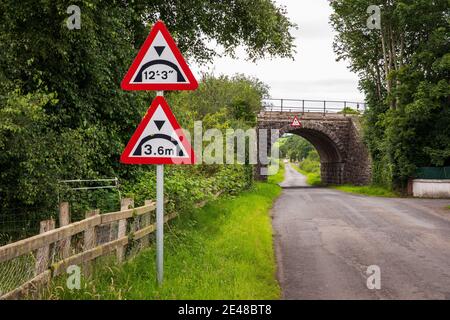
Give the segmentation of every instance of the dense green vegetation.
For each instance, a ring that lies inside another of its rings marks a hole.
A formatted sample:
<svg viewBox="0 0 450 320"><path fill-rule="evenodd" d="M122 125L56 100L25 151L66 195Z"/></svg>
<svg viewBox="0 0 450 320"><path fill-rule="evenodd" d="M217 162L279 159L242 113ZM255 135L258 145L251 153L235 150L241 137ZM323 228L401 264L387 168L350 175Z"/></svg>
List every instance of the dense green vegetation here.
<svg viewBox="0 0 450 320"><path fill-rule="evenodd" d="M105 159L99 161L98 146L94 144L98 133L92 129L93 140L84 141L90 137L80 135L71 129L66 133L58 134L49 127L48 121L55 118L47 114L41 107L46 103L56 103L53 95L42 94L21 96L16 91L0 111L2 117L0 121L0 140L6 152L1 155L4 161L0 186L2 197L2 205L0 213L0 224L1 244L31 234L36 234L39 221L57 213L57 199L69 201L72 207L72 219L76 221L84 217L84 212L90 208L99 208L104 212L118 210L119 202L117 191L94 190L82 191L69 191L66 185L57 183L60 178L90 178L105 177L95 170L96 159L106 166L117 166L118 170L110 175L119 177L122 195L134 197L137 205L143 204L144 199L155 199L155 166L123 166ZM205 74L197 91L168 95L168 102L177 110L178 120L185 129L192 131L194 120L203 120L203 131L213 127L222 130L233 128L247 129L255 124L255 111L260 109L260 98L267 93L267 88L256 80L239 76L231 77L215 77ZM236 194L252 185L252 166L248 164L242 165L225 165L165 166L165 191L169 199L169 208L183 213L196 202L208 199L219 192L231 194ZM7 217L25 222L3 223ZM137 121L126 133L130 135L137 125ZM85 158L89 154L93 155L91 159ZM122 147L116 150L119 156ZM129 170L134 170L135 174L130 174ZM18 217L17 212L24 213ZM106 140L110 138L101 136Z"/></svg>
<svg viewBox="0 0 450 320"><path fill-rule="evenodd" d="M229 197L211 202L201 209L197 209L189 215L183 215L170 224L165 237L165 284L159 288L156 283L155 248L151 247L142 251L138 256L121 266L110 264L99 266L90 280L83 279L81 290L70 290L64 285L65 279L58 279L44 296L50 299L263 299L280 299L280 290L275 277L275 260L272 241L272 230L269 212L273 201L282 189L274 183L256 183L251 189L233 198ZM276 177L283 175L280 170Z"/></svg>
<svg viewBox="0 0 450 320"><path fill-rule="evenodd" d="M6 216L14 217L19 212L23 215L20 221L30 221L36 226L40 220L56 213L58 199L71 201L74 220L78 220L89 206L108 210L118 205L117 192L87 191L71 192L57 181L64 179L88 179L118 177L124 192L139 197L152 197L153 166L127 166L119 163L120 154L153 98L154 93L142 92L126 92L120 89L120 82L157 17L163 20L175 38L181 51L191 61L206 62L219 53L206 45L212 40L224 49L224 54L232 54L238 45L244 47L250 59L272 56L290 57L293 51L293 39L289 33L292 24L286 17L286 11L269 0L255 0L250 7L244 0L235 0L224 3L213 1L179 2L157 1L49 1L29 2L7 0L0 2L0 157L0 224ZM205 75L197 92L165 93L170 105L183 127L192 129L194 120L203 120L205 128L214 127L221 129L252 126L261 99L268 89L256 80L238 76L231 78ZM251 185L251 166L242 167L200 166L166 167L166 174L177 182L167 182L166 191L175 197L173 203L179 203L178 199L192 199L207 198L220 187L232 193ZM72 4L80 5L82 21L80 30L70 30L66 27L67 7ZM29 226L20 225L20 230L29 230Z"/></svg>
<svg viewBox="0 0 450 320"><path fill-rule="evenodd" d="M279 146L280 158L288 159L292 162L297 162L301 161L305 159L311 151L315 150L311 143L310 143L305 139L297 135L293 134L288 135L283 137L279 139Z"/></svg>
<svg viewBox="0 0 450 320"><path fill-rule="evenodd" d="M345 185L342 185L338 186L333 186L333 188L341 191L358 194L366 195L370 196L387 197L398 197L398 194L386 188L378 186L371 185L367 186L361 186Z"/></svg>
<svg viewBox="0 0 450 320"><path fill-rule="evenodd" d="M309 173L317 173L320 177L320 159L319 155L315 149L308 151L307 157L298 163L299 168Z"/></svg>
<svg viewBox="0 0 450 320"><path fill-rule="evenodd" d="M322 182L320 173L316 173L318 172L314 173L307 173L307 183L313 186L317 186L322 185Z"/></svg>
<svg viewBox="0 0 450 320"><path fill-rule="evenodd" d="M391 188L404 189L408 178L414 176L417 167L428 166L450 166L450 83L450 35L449 4L448 0L427 1L423 0L399 0L395 1L379 0L337 0L330 3L334 11L331 18L332 24L337 33L335 40L335 50L339 58L350 61L352 71L358 73L361 87L365 94L369 109L365 113L365 138L373 158L373 175L374 183ZM381 9L381 30L369 30L366 24L369 15L366 11L369 5L379 5Z"/></svg>

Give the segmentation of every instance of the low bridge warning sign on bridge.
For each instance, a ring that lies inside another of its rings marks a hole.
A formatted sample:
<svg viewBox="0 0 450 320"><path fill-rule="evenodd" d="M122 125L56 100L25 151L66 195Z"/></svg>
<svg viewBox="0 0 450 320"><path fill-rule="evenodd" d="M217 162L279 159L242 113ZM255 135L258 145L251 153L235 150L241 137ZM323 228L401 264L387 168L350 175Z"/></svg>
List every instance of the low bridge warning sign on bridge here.
<svg viewBox="0 0 450 320"><path fill-rule="evenodd" d="M294 127L301 127L302 125L300 121L297 116L294 116L294 118L291 123L291 126Z"/></svg>

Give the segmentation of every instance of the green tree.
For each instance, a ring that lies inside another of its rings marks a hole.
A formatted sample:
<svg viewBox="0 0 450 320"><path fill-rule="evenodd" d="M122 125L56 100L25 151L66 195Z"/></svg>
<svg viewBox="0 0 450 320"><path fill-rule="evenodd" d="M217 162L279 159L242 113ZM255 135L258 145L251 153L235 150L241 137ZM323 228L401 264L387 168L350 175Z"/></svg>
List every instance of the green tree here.
<svg viewBox="0 0 450 320"><path fill-rule="evenodd" d="M109 142L99 142L103 147L97 152L108 155L109 166L102 163L97 169L100 175L110 175L119 169L130 171L131 167L119 168L118 161L119 152L148 106L152 94L126 92L120 89L120 81L148 33L150 25L159 18L164 20L185 55L199 62L206 62L219 53L215 47L207 48L212 39L225 50L225 54L232 54L238 45L244 46L251 60L265 56L292 56L293 40L289 33L292 23L286 18L284 9L267 0L244 1L240 0L223 2L217 1L44 1L19 1L7 0L0 3L0 53L0 79L6 79L18 85L25 94L43 87L57 94L58 104L44 106L45 111L56 116L55 121L50 123L56 131L62 128L74 128L86 130L94 126L99 130L99 136L107 136ZM80 5L81 12L81 30L69 30L64 21L68 16L65 9L72 4ZM0 86L0 94L12 89L2 82ZM241 107L237 103L236 112Z"/></svg>
<svg viewBox="0 0 450 320"><path fill-rule="evenodd" d="M191 131L191 137L193 137L193 126L194 120L201 120L204 132L208 129L213 128L221 130L225 137L225 129L247 129L253 127L256 121L256 115L260 108L260 101L267 92L267 87L258 80L238 75L232 77L224 76L215 77L205 73L197 91L171 92L167 97L172 109L181 117L177 117L182 127ZM166 182L165 187L171 205L179 212L183 212L192 208L195 203L206 198L210 197L218 192L235 194L252 185L253 167L247 163L243 165L234 164L224 165L166 166L165 176L168 178ZM151 171L143 174L139 179L139 183L127 183L125 187L129 194L141 202L146 199L155 197L155 172ZM248 106L244 113L236 112L236 104ZM211 142L204 142L205 147ZM224 155L225 153L225 140L224 145Z"/></svg>
<svg viewBox="0 0 450 320"><path fill-rule="evenodd" d="M361 87L364 91L369 108L365 115L365 138L374 161L374 182L398 188L404 188L409 177L413 176L418 166L441 166L450 164L450 115L449 110L450 76L449 59L450 45L449 4L448 0L427 1L423 0L379 0L375 1L361 0L337 0L330 2L334 12L331 18L332 25L338 33L335 40L335 50L339 59L346 59L350 61L352 70L359 74ZM381 30L369 30L365 24L369 15L366 11L368 6L376 4L381 7Z"/></svg>
<svg viewBox="0 0 450 320"><path fill-rule="evenodd" d="M261 99L268 96L268 86L257 79L240 74L231 77L225 76L220 76L216 77L211 74L204 74L201 81L202 85L196 91L191 91L177 92L173 94L169 93L168 98L171 106L180 114L190 114L194 112L197 120L204 119L209 114L215 114L224 108L222 119L223 123L240 121L243 128L249 126L254 126L256 123L256 115L261 109ZM183 123L187 129L192 126L193 122L190 120ZM213 122L214 126L222 127L221 122ZM232 127L239 127L235 122ZM211 124L205 123L208 125L212 128Z"/></svg>
<svg viewBox="0 0 450 320"><path fill-rule="evenodd" d="M56 197L57 180L68 178L87 178L119 176L123 180L133 181L150 168L143 166L124 166L119 163L119 156L154 95L143 92L126 92L120 89L120 82L148 33L151 25L158 19L162 19L170 30L183 54L192 61L204 63L222 52L232 56L237 46L244 46L249 60L270 56L291 57L294 47L290 29L293 25L286 16L286 10L269 0L195 1L162 0L152 1L60 0L23 1L5 0L0 2L0 84L0 111L5 120L14 123L17 134L13 135L5 121L1 128L2 177L0 195L3 206L17 207L36 205L49 210ZM259 96L242 80L241 92L223 105L234 118L249 123ZM81 10L81 30L69 30L66 25L68 5L78 5ZM179 116L185 124L201 118L208 112L217 111L199 110ZM11 113L11 108L22 115L17 117Z"/></svg>
<svg viewBox="0 0 450 320"><path fill-rule="evenodd" d="M292 134L287 137L281 139L279 148L280 152L280 158L287 158L291 161L301 161L307 157L308 155L314 148L311 143L309 143L306 139L294 134Z"/></svg>

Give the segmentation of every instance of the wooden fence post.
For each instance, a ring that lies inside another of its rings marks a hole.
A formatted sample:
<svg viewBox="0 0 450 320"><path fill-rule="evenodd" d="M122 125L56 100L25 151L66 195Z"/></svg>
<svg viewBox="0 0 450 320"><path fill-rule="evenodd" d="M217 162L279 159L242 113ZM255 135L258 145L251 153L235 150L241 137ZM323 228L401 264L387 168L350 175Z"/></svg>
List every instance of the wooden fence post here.
<svg viewBox="0 0 450 320"><path fill-rule="evenodd" d="M35 268L35 275L38 275L42 273L47 270L49 266L50 250L50 244L48 244L38 249L37 250ZM55 227L55 221L53 220L45 220L40 222L40 232L41 234L54 229Z"/></svg>
<svg viewBox="0 0 450 320"><path fill-rule="evenodd" d="M83 251L86 251L91 249L95 247L96 245L96 236L95 227L91 227L93 228L89 228L84 231L84 244ZM91 261L87 261L83 263L83 272L85 276L90 276L92 269L92 265ZM100 210L96 208L96 210L89 211L85 213L85 218L89 218L100 214Z"/></svg>
<svg viewBox="0 0 450 320"><path fill-rule="evenodd" d="M118 228L118 235L117 239L119 239L125 236L126 235L127 227L127 219L123 219L119 221ZM121 200L121 211L123 211L134 207L134 200L130 198L124 198L122 199ZM120 264L123 261L125 252L125 246L118 246L116 251L117 255L117 259Z"/></svg>
<svg viewBox="0 0 450 320"><path fill-rule="evenodd" d="M145 214L141 217L142 224L141 228L147 227L151 222L151 216L152 212L149 212ZM143 237L141 241L141 247L144 248L148 246L149 244L150 235L147 235ZM145 205L152 205L154 202L151 200L145 200Z"/></svg>
<svg viewBox="0 0 450 320"><path fill-rule="evenodd" d="M62 227L67 225L70 224L70 218L69 203L67 202L62 202L61 204L60 202L59 213L59 227ZM68 237L68 238L61 240L58 245L59 245L60 255L61 260L65 259L70 256L71 252L71 237Z"/></svg>

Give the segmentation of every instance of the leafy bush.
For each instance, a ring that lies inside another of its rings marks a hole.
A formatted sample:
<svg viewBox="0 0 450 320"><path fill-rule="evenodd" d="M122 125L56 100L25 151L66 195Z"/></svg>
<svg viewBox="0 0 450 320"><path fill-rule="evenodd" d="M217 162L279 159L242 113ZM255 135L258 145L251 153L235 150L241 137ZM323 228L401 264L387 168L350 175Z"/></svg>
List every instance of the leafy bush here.
<svg viewBox="0 0 450 320"><path fill-rule="evenodd" d="M198 203L205 200L209 200L219 193L235 195L244 189L248 187L245 166L241 165L224 165L218 166L218 171L210 175L205 175L200 166L171 166L167 165L165 168L165 197L169 202L167 211L188 212ZM137 205L143 204L146 199L156 199L156 174L155 170L151 170L144 173L137 184L129 184L124 187L126 196L134 198Z"/></svg>
<svg viewBox="0 0 450 320"><path fill-rule="evenodd" d="M316 150L312 150L310 151L309 151L308 155L304 160L299 163L299 167L303 170L309 173L318 173L320 177L320 161L319 156Z"/></svg>
<svg viewBox="0 0 450 320"><path fill-rule="evenodd" d="M315 173L309 173L307 174L307 178L306 182L310 185L315 186L321 185L322 184L321 177L320 173L319 173L313 172Z"/></svg>
<svg viewBox="0 0 450 320"><path fill-rule="evenodd" d="M351 114L359 115L362 113L358 110L357 110L347 106L342 109L342 110L337 113L340 114L346 114L353 115Z"/></svg>

